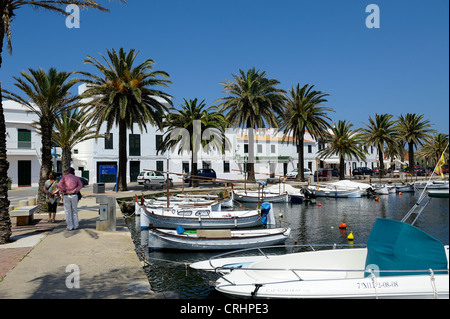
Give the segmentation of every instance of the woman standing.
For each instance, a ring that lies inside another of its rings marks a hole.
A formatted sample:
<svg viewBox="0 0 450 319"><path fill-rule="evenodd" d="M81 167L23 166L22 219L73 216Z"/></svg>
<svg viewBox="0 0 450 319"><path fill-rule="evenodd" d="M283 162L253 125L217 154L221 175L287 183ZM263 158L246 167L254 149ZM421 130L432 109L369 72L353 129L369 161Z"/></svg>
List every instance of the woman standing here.
<svg viewBox="0 0 450 319"><path fill-rule="evenodd" d="M48 209L49 216L49 220L48 221L53 223L55 222L56 214L59 198L59 194L58 183L55 178L55 173L50 171L48 179L49 178L45 183L44 186L44 193L46 193L46 202Z"/></svg>

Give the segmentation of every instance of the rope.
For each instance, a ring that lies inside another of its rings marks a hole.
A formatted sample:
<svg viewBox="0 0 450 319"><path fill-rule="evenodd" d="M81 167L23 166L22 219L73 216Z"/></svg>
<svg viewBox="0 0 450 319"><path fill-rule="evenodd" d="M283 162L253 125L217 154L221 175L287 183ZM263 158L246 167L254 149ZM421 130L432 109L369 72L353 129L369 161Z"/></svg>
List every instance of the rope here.
<svg viewBox="0 0 450 319"><path fill-rule="evenodd" d="M431 284L433 291L434 299L438 299L438 293L436 288L435 279L434 273L432 269L429 269L430 275Z"/></svg>
<svg viewBox="0 0 450 319"><path fill-rule="evenodd" d="M370 272L374 287L374 288L376 299L379 299L376 286L377 286L376 277L373 271L373 269L369 269L369 273Z"/></svg>

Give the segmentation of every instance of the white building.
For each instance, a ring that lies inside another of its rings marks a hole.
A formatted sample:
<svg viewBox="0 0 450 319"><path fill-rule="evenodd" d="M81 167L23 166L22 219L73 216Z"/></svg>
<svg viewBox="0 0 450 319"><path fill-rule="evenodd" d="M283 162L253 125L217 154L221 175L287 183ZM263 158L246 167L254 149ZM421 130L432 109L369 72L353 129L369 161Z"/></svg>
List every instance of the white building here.
<svg viewBox="0 0 450 319"><path fill-rule="evenodd" d="M39 119L34 113L27 113L27 108L13 101L2 101L4 111L6 130L7 159L9 163L8 175L12 180L12 187L27 186L37 187L39 183L39 179L41 164L41 136L37 134L31 124Z"/></svg>
<svg viewBox="0 0 450 319"><path fill-rule="evenodd" d="M35 114L25 112L26 108L12 101L3 101L7 132L7 154L10 165L7 175L13 179L12 187L29 186L38 186L41 161L41 137L36 133L31 124L38 120ZM191 171L191 152L157 154L157 148L165 133L148 124L148 132L140 132L136 124L133 131L129 130L127 134L127 182L134 182L142 169L148 169L166 171L169 161L169 172L182 173L187 173ZM283 144L282 139L282 133L273 128L255 130L254 150L255 160L256 179L264 179L282 176L296 168L298 161L297 147L290 136ZM102 138L86 141L76 145L72 151L73 165L78 175L88 178L91 184L101 182L115 182L115 176L100 176L100 165L118 165L119 143L118 127L113 127L107 138ZM197 157L197 168L211 168L216 171L218 178L233 180L243 180L249 153L248 131L244 129L227 129L225 135L230 143L226 145L224 154L216 150L201 149ZM317 151L327 145L321 145L307 133L304 142L304 166L308 168L313 172L319 167L339 167L338 157L317 161ZM377 162L378 155L375 147L369 147L366 161L346 160L346 175L350 174L351 169L364 166L371 168L379 166ZM57 172L61 170L60 157L54 167ZM172 175L175 182L181 180L181 175ZM106 133L106 125L102 126L100 133ZM61 154L61 150L57 148L56 153ZM81 86L79 90L82 91L85 87Z"/></svg>

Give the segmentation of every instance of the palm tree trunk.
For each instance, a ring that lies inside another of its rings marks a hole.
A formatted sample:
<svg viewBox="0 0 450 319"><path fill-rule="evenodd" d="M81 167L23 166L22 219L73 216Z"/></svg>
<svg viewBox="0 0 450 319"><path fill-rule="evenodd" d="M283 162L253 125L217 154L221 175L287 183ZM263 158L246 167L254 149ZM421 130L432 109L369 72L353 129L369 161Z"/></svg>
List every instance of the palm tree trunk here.
<svg viewBox="0 0 450 319"><path fill-rule="evenodd" d="M340 169L340 174L339 179L341 180L345 180L345 160L343 156L340 156L340 161L339 165Z"/></svg>
<svg viewBox="0 0 450 319"><path fill-rule="evenodd" d="M412 177L413 176L414 176L415 171L414 154L414 146L415 146L414 142L410 142L408 143L409 149L409 171Z"/></svg>
<svg viewBox="0 0 450 319"><path fill-rule="evenodd" d="M9 214L9 206L10 202L8 199L8 189L7 185L9 162L7 161L6 138L6 128L2 102L2 95L0 94L0 245L8 243L12 234L12 226ZM4 35L4 27L3 20L0 18L0 70L2 65L2 55ZM7 2L3 1L0 4L0 12L3 12ZM1 89L1 80L0 82L0 93Z"/></svg>
<svg viewBox="0 0 450 319"><path fill-rule="evenodd" d="M304 133L299 136L299 139L297 147L298 155L298 170L297 181L304 181Z"/></svg>
<svg viewBox="0 0 450 319"><path fill-rule="evenodd" d="M381 178L385 177L384 176L385 169L384 165L384 161L382 149L382 146L378 146L378 151L380 165L379 176Z"/></svg>
<svg viewBox="0 0 450 319"><path fill-rule="evenodd" d="M7 161L6 150L6 130L5 121L2 104L2 98L0 93L0 245L8 243L10 239L12 232L12 227L10 218L9 213L9 207L10 201L8 200L7 173L9 166L9 162ZM1 37L0 40L1 41L0 46L1 48L3 41L3 37ZM0 92L1 90L1 80L0 82ZM0 54L1 56L1 49Z"/></svg>
<svg viewBox="0 0 450 319"><path fill-rule="evenodd" d="M255 163L254 146L255 142L254 135L254 131L253 127L248 127L248 160L247 165L248 177L248 181L253 182L256 180L255 177Z"/></svg>
<svg viewBox="0 0 450 319"><path fill-rule="evenodd" d="M67 147L63 147L62 150L62 165L63 171L64 173L65 169L69 168L71 164L72 160L71 154L72 155L71 149Z"/></svg>
<svg viewBox="0 0 450 319"><path fill-rule="evenodd" d="M46 213L47 209L46 210L45 199L46 195L43 190L45 183L48 178L48 176L52 169L52 156L51 152L52 146L52 139L51 139L53 128L53 122L50 118L50 121L41 121L41 126L42 158L42 162L41 166L39 183L38 196L38 207L39 213Z"/></svg>
<svg viewBox="0 0 450 319"><path fill-rule="evenodd" d="M119 164L118 183L119 183L118 187L119 191L127 191L127 175L126 177L127 169L127 129L125 120L120 119L119 124Z"/></svg>

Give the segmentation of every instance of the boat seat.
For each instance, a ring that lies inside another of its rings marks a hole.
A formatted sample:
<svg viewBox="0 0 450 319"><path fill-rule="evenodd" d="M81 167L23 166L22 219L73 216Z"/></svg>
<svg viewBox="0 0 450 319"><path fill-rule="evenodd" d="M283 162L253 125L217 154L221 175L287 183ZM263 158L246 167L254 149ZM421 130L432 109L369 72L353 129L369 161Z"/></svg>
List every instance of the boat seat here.
<svg viewBox="0 0 450 319"><path fill-rule="evenodd" d="M201 230L197 230L197 237L200 238L231 238L231 230L229 229L210 230L200 229Z"/></svg>

